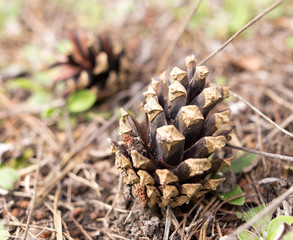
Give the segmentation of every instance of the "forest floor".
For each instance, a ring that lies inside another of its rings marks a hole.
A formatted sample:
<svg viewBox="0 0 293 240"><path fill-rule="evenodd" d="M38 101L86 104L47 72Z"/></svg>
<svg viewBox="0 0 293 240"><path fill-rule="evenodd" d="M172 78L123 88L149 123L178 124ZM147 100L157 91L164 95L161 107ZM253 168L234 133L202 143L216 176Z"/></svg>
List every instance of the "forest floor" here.
<svg viewBox="0 0 293 240"><path fill-rule="evenodd" d="M91 239L163 239L165 228L166 212L155 208L144 208L137 200L124 198L122 179L114 164L114 159L107 138L118 140L118 110L125 104L140 120L144 117L139 103L143 101L142 93L151 78L165 70L168 74L175 65L184 68L185 57L192 54L200 61L217 49L235 32L269 5L270 1L263 1L264 5L250 5L243 9L247 21L236 24L237 15L226 9L222 1L207 2L197 11L181 35L179 30L195 3L191 1L166 1L161 3L138 1L102 1L98 4L88 0L87 8L78 3L49 1L43 3L33 0L22 2L16 0L7 6L7 12L15 11L14 15L0 19L2 29L0 39L0 140L1 168L8 167L16 170L18 179L8 192L0 183L0 227L6 229L13 239ZM261 19L205 64L209 69L208 82L229 86L234 95L225 104L231 108L233 128L231 145L243 147L286 156L293 156L293 138L282 132L235 95L239 95L277 124L292 134L293 130L293 18L293 4L288 0L276 9L279 14ZM57 98L49 89L52 76L44 69L55 61L55 51L64 51L62 43L68 38L69 32L81 28L101 34L105 32L113 38L123 41L126 50L132 53L134 60L131 71L137 78L128 88L105 100L83 113L70 113L66 107L66 100ZM180 210L171 212L170 239L217 239L232 232L244 223L238 216L254 207L271 202L289 189L293 181L293 163L287 160L251 154L227 147L241 159L245 158L251 163L234 176L234 182L239 185L245 196L245 205L232 205L219 199L213 192ZM292 195L275 207L273 216L288 214L292 216L293 199ZM26 85L15 85L21 74L34 83L30 87ZM164 56L167 48L178 35L179 39L169 57ZM46 88L45 97L36 90L38 85ZM48 110L59 109L55 115L47 116ZM0 181L7 181L2 174Z"/></svg>

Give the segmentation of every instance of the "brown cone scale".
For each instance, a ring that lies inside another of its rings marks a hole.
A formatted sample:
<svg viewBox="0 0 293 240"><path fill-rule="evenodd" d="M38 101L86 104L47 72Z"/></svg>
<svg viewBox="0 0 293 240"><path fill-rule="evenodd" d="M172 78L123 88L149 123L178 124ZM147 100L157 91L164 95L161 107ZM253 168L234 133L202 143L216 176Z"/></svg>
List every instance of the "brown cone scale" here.
<svg viewBox="0 0 293 240"><path fill-rule="evenodd" d="M134 70L130 71L132 58L130 57L130 53L123 49L121 44L105 35L98 36L80 29L79 31L71 32L69 36L72 44L72 50L65 56L59 55L56 63L48 67L51 68L58 68L59 70L57 75L51 85L52 89L57 90L56 85L60 82L65 82L66 88L61 93L64 98L75 91L87 88L97 95L97 101L102 100L128 87L130 83L134 81Z"/></svg>

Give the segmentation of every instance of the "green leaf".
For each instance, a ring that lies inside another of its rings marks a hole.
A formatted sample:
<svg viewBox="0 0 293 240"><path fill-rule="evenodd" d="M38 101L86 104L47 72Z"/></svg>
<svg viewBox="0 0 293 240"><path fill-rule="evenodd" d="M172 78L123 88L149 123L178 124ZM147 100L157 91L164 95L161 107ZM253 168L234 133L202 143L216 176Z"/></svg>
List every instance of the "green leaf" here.
<svg viewBox="0 0 293 240"><path fill-rule="evenodd" d="M68 99L67 106L69 111L77 113L78 112L82 112L87 110L93 106L96 101L96 95L89 90L80 90L70 95Z"/></svg>
<svg viewBox="0 0 293 240"><path fill-rule="evenodd" d="M249 220L262 211L266 206L267 205L262 204L256 207L252 208L248 211L243 214L242 215L242 221L247 221Z"/></svg>
<svg viewBox="0 0 293 240"><path fill-rule="evenodd" d="M0 231L0 240L8 240L10 236L11 236L9 232L3 228L3 229L1 227ZM2 226L1 224L0 228L1 226Z"/></svg>
<svg viewBox="0 0 293 240"><path fill-rule="evenodd" d="M238 173L242 172L243 170L244 169L252 165L255 161L257 157L257 155L253 154L245 154L231 162L231 167L233 171L235 174Z"/></svg>
<svg viewBox="0 0 293 240"><path fill-rule="evenodd" d="M3 167L1 168L0 169L0 174L1 178L0 183L0 187L9 190L13 190L14 184L15 182L19 180L19 176L17 171L15 169L8 167Z"/></svg>
<svg viewBox="0 0 293 240"><path fill-rule="evenodd" d="M267 240L273 240L278 233L280 229L281 225L281 224L286 223L290 225L293 223L293 216L280 216L278 217L273 219L270 223L268 232L268 236Z"/></svg>
<svg viewBox="0 0 293 240"><path fill-rule="evenodd" d="M225 201L233 197L243 193L242 189L237 185L235 188L227 193L218 193L218 197L224 201ZM245 199L244 197L240 197L235 199L234 199L228 202L229 203L233 205L243 205L245 201Z"/></svg>
<svg viewBox="0 0 293 240"><path fill-rule="evenodd" d="M283 236L282 240L292 240L293 238L293 232L292 231L287 233Z"/></svg>
<svg viewBox="0 0 293 240"><path fill-rule="evenodd" d="M259 238L256 234L251 232L247 230L245 230L241 232L238 236L240 240L259 240Z"/></svg>

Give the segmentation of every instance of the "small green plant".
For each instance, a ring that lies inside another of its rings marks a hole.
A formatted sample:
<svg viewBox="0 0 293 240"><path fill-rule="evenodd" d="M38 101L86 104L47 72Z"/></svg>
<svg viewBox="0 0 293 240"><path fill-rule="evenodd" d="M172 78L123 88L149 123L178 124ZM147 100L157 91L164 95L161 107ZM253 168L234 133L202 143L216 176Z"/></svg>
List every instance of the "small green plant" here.
<svg viewBox="0 0 293 240"><path fill-rule="evenodd" d="M8 240L11 235L10 234L5 228L5 226L1 225L0 226L0 240Z"/></svg>
<svg viewBox="0 0 293 240"><path fill-rule="evenodd" d="M19 176L17 171L14 169L10 167L6 167L0 167L0 173L1 179L0 184L0 188L3 188L7 190L13 190L14 184L19 180Z"/></svg>
<svg viewBox="0 0 293 240"><path fill-rule="evenodd" d="M293 228L291 226L293 223L293 216L279 216L272 219L272 215L267 215L261 218L255 223L251 226L256 230L254 232L247 230L242 231L238 236L240 240L275 240L279 239L286 240L292 239L293 232ZM243 214L238 213L237 216L244 221L248 221L255 216L265 208L264 204L256 207Z"/></svg>
<svg viewBox="0 0 293 240"><path fill-rule="evenodd" d="M224 172L230 169L232 170L234 174L240 173L244 171L246 169L254 165L257 156L253 154L244 154L240 155L237 158L231 162L231 167L227 167L222 169L221 172ZM226 193L219 192L217 195L221 200L225 201L229 199L237 196L243 193L243 192L239 185L236 185L236 187L230 191ZM237 198L230 201L227 203L234 205L243 205L245 202L245 197L243 196L238 198Z"/></svg>
<svg viewBox="0 0 293 240"><path fill-rule="evenodd" d="M78 91L71 94L68 99L67 104L67 105L69 112L76 113L85 111L89 109L93 106L96 101L96 97L97 98L95 94L89 90L85 89Z"/></svg>

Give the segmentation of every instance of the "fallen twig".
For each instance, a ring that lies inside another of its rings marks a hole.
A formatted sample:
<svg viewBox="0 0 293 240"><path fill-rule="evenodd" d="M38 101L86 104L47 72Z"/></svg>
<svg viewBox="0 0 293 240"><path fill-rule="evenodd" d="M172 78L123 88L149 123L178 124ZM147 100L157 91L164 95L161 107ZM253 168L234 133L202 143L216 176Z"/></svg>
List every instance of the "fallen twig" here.
<svg viewBox="0 0 293 240"><path fill-rule="evenodd" d="M226 145L230 147L235 149L240 150L251 153L257 154L263 156L274 158L280 159L282 160L293 161L293 157L282 155L270 153L265 152L257 150L244 147L241 147L237 146L227 143Z"/></svg>
<svg viewBox="0 0 293 240"><path fill-rule="evenodd" d="M250 21L238 31L230 38L224 43L223 43L221 47L209 55L203 60L198 64L201 65L208 61L221 51L230 43L239 35L249 27L252 25L268 13L270 12L283 2L281 1L283 0L279 0L277 1L269 7L259 14L254 18Z"/></svg>
<svg viewBox="0 0 293 240"><path fill-rule="evenodd" d="M234 96L238 98L252 109L262 117L266 120L272 124L281 131L287 135L293 138L293 134L285 129L281 127L276 123L269 118L259 110L250 103L240 96L234 92L230 90L230 93Z"/></svg>

